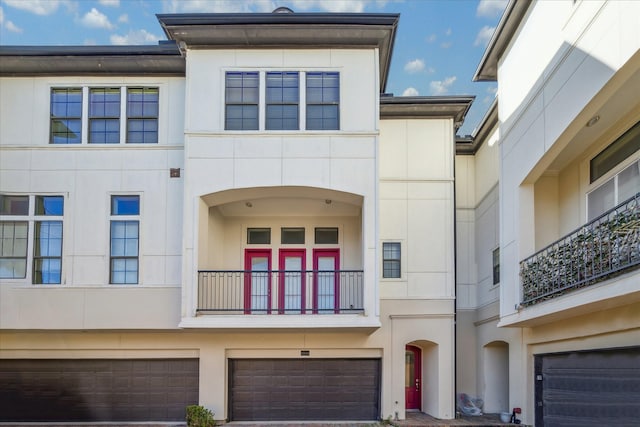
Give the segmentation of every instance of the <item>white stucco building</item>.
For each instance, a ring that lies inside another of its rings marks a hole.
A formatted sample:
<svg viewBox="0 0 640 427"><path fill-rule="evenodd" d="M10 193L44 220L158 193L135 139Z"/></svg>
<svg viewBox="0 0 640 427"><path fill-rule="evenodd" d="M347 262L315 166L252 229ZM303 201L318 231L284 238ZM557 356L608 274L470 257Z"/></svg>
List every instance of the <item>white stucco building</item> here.
<svg viewBox="0 0 640 427"><path fill-rule="evenodd" d="M170 41L152 47L0 47L0 159L2 245L0 300L0 354L6 386L0 397L3 421L167 421L183 419L185 405L198 403L214 411L218 420L366 420L405 417L405 410L422 410L441 418L455 417L454 334L455 297L454 190L455 134L471 104L473 97L413 98L383 96L399 16L379 14L272 14L159 15L158 19Z"/></svg>

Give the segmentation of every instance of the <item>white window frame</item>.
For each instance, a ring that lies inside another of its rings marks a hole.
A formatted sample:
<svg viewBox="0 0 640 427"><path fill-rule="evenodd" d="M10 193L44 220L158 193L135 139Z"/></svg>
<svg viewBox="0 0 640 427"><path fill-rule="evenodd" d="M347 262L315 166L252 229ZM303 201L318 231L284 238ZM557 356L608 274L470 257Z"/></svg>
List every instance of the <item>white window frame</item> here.
<svg viewBox="0 0 640 427"><path fill-rule="evenodd" d="M107 271L106 286L111 287L140 287L143 283L143 267L142 263L143 233L143 198L141 193L131 192L112 192L107 195L107 240L107 245L106 252L108 261L107 266ZM112 222L117 222L119 221L138 221L138 252L137 256L138 266L138 275L136 283L112 283L111 258L111 228ZM112 196L137 196L139 203L139 211L138 215L112 215Z"/></svg>
<svg viewBox="0 0 640 427"><path fill-rule="evenodd" d="M607 210L604 211L592 218L589 217L589 197L591 193L613 180L614 192L614 202L610 209L616 206L625 200L619 200L618 187L618 177L620 173L635 163L640 161L640 152L636 152L636 153L623 161L588 186L585 196L585 221L589 222ZM586 165L590 165L588 161Z"/></svg>

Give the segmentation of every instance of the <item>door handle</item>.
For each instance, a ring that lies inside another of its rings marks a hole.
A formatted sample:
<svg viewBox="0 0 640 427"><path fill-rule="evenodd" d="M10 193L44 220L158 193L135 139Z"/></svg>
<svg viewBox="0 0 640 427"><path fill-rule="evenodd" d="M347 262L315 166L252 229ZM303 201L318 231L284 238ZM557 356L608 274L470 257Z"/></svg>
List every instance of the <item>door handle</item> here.
<svg viewBox="0 0 640 427"><path fill-rule="evenodd" d="M420 388L420 379L416 378L415 381L415 386L416 390L419 390Z"/></svg>

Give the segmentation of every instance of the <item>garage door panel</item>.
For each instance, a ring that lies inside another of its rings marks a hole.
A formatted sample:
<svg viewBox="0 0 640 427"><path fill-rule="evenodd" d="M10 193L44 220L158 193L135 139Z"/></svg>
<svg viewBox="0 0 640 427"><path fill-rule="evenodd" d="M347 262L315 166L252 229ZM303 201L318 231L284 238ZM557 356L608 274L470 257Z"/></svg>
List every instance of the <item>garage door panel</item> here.
<svg viewBox="0 0 640 427"><path fill-rule="evenodd" d="M380 374L380 359L236 359L230 361L230 416L232 420L250 421L285 420L370 420L379 418Z"/></svg>
<svg viewBox="0 0 640 427"><path fill-rule="evenodd" d="M0 390L0 421L179 421L184 419L184 409L187 404L198 404L199 363L197 359L118 359L114 360L98 359L64 360L51 359L47 360L3 360L0 364L0 377L5 385ZM182 377L182 388L177 380Z"/></svg>
<svg viewBox="0 0 640 427"><path fill-rule="evenodd" d="M640 347L618 349L541 355L535 357L536 373L536 427L571 426L599 426L603 425L636 426L640 413Z"/></svg>

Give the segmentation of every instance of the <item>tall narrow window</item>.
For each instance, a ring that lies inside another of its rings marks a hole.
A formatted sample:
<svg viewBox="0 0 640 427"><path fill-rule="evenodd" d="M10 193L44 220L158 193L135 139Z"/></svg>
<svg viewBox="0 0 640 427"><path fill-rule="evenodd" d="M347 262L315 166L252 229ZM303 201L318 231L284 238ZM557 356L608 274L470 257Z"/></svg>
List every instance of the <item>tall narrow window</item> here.
<svg viewBox="0 0 640 427"><path fill-rule="evenodd" d="M26 277L27 265L28 221L0 221L0 278L5 279L18 279Z"/></svg>
<svg viewBox="0 0 640 427"><path fill-rule="evenodd" d="M111 215L112 217L110 231L110 283L115 284L134 284L138 283L139 262L138 258L139 250L139 221L138 217L140 212L139 196L127 195L120 195L111 197Z"/></svg>
<svg viewBox="0 0 640 427"><path fill-rule="evenodd" d="M258 72L227 72L225 79L225 130L258 130L259 75Z"/></svg>
<svg viewBox="0 0 640 427"><path fill-rule="evenodd" d="M335 72L308 72L306 75L306 130L339 130L339 73Z"/></svg>
<svg viewBox="0 0 640 427"><path fill-rule="evenodd" d="M501 249L497 248L492 252L492 269L493 283L494 285L500 283L500 250Z"/></svg>
<svg viewBox="0 0 640 427"><path fill-rule="evenodd" d="M89 143L120 143L120 88L91 88L89 94Z"/></svg>
<svg viewBox="0 0 640 427"><path fill-rule="evenodd" d="M51 90L50 109L50 144L80 144L82 141L81 135L82 127L82 88L55 88Z"/></svg>
<svg viewBox="0 0 640 427"><path fill-rule="evenodd" d="M61 284L63 224L61 220L38 220L42 217L62 217L63 213L63 196L36 196L36 203L35 210L36 220L34 224L33 275L33 284Z"/></svg>
<svg viewBox="0 0 640 427"><path fill-rule="evenodd" d="M383 242L383 278L401 278L401 248L400 243L396 242Z"/></svg>
<svg viewBox="0 0 640 427"><path fill-rule="evenodd" d="M127 88L127 143L158 143L158 138L159 93L159 88Z"/></svg>
<svg viewBox="0 0 640 427"><path fill-rule="evenodd" d="M295 130L299 129L298 107L299 101L299 78L297 72L266 72L266 123L265 125L267 130Z"/></svg>

